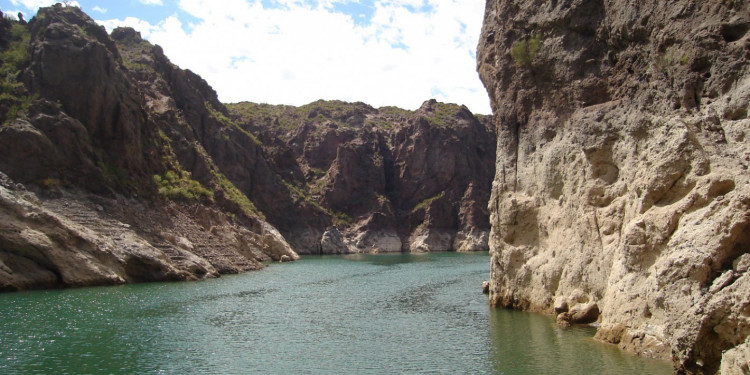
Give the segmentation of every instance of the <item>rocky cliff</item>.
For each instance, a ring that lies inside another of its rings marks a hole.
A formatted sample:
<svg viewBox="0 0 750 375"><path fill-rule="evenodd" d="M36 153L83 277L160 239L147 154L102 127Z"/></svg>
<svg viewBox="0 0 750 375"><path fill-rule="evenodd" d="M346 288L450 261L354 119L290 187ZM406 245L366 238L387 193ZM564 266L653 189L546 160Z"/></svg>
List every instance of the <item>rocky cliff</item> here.
<svg viewBox="0 0 750 375"><path fill-rule="evenodd" d="M3 174L0 231L0 291L56 286L71 286L159 280L186 280L259 269L264 261L298 258L297 254L228 178L207 151L221 146L220 140L230 139L251 151L255 138L224 120L225 109L209 86L196 75L170 65L158 48L141 41L133 31L120 30L110 35L76 7L56 6L42 9L27 25L3 19L0 29L3 94L0 98L0 170ZM243 161L263 165L264 156L259 150Z"/></svg>
<svg viewBox="0 0 750 375"><path fill-rule="evenodd" d="M486 208L494 166L494 135L487 116L474 116L464 107L428 101L417 111L371 107L361 103L319 102L297 108L246 103L232 105L230 111L204 79L171 63L159 46L152 45L131 28L119 28L109 34L79 9L59 5L42 9L27 25L0 17L0 174L2 183L0 211L0 291L59 286L74 286L162 280L188 280L259 269L263 262L298 259L298 254L397 251L488 250L489 214Z"/></svg>
<svg viewBox="0 0 750 375"><path fill-rule="evenodd" d="M488 116L475 116L465 107L428 100L416 112L390 107L376 109L366 104L322 101L299 107L245 103L231 104L229 109L233 119L250 133L257 134L283 175L283 181L296 195L296 200L318 207L331 219L329 223L290 215L258 201L269 220L285 233L297 250L307 253L466 251L488 251L489 217L486 208L494 166L495 139Z"/></svg>
<svg viewBox="0 0 750 375"><path fill-rule="evenodd" d="M491 214L491 303L497 306L554 313L562 323L598 321L597 338L642 355L673 359L677 373L704 374L747 374L750 330L750 146L750 117L750 4L745 1L649 1L629 2L602 0L552 1L548 2L488 0L478 55L478 71L491 97L498 137L496 171L489 207Z"/></svg>

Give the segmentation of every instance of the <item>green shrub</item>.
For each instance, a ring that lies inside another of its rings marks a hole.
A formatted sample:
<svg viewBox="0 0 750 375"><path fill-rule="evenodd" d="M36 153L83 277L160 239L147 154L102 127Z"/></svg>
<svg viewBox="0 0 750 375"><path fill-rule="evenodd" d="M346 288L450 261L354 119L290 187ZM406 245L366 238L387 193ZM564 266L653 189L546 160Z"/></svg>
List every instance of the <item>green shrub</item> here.
<svg viewBox="0 0 750 375"><path fill-rule="evenodd" d="M511 48L511 55L517 66L521 67L529 65L537 55L539 51L541 41L540 36L536 35L526 38L513 44Z"/></svg>
<svg viewBox="0 0 750 375"><path fill-rule="evenodd" d="M336 226L342 227L346 227L352 224L353 220L350 216L345 213L341 212L333 212L333 224Z"/></svg>
<svg viewBox="0 0 750 375"><path fill-rule="evenodd" d="M216 181L225 194L228 199L238 205L241 210L248 216L258 216L265 219L265 215L260 211L248 197L244 194L223 174L216 170L212 170L212 173Z"/></svg>
<svg viewBox="0 0 750 375"><path fill-rule="evenodd" d="M177 171L169 170L162 175L153 175L152 178L158 190L159 194L174 200L183 200L187 201L196 200L203 198L213 199L213 193L202 185L197 181L192 179L189 172L182 170Z"/></svg>
<svg viewBox="0 0 750 375"><path fill-rule="evenodd" d="M678 51L672 50L662 54L658 55L655 60L655 64L656 70L666 75L670 75L676 66L679 65L684 66L688 64L689 60L689 56L685 53Z"/></svg>
<svg viewBox="0 0 750 375"><path fill-rule="evenodd" d="M207 110L211 116L219 122L226 127L235 129L251 139L254 143L258 145L262 145L259 139L253 134L244 129L235 121L229 118L223 113L215 108L207 100L204 104Z"/></svg>
<svg viewBox="0 0 750 375"><path fill-rule="evenodd" d="M432 197L426 199L417 204L412 210L412 213L414 213L421 210L427 209L431 203L443 197L445 193L444 191Z"/></svg>
<svg viewBox="0 0 750 375"><path fill-rule="evenodd" d="M27 50L30 38L30 34L27 27L17 22L9 21L11 22L9 35L5 36L7 43L7 48L0 53L0 104L2 121L10 121L24 114L35 97L29 94L24 85L19 80L19 76L21 72L29 63L29 56Z"/></svg>
<svg viewBox="0 0 750 375"><path fill-rule="evenodd" d="M37 181L37 184L47 190L51 190L59 188L62 184L62 183L59 179L55 178L46 178L39 181Z"/></svg>

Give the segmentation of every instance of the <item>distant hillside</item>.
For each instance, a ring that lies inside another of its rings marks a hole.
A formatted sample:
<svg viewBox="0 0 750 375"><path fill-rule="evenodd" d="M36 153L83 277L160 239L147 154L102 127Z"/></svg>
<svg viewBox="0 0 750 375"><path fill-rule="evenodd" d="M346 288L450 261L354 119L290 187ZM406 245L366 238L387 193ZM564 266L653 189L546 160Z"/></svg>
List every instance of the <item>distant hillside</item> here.
<svg viewBox="0 0 750 375"><path fill-rule="evenodd" d="M392 107L374 108L362 103L347 103L336 101L320 101L299 107L246 103L228 105L232 119L249 132L257 135L281 171L285 182L295 194L297 199L321 208L332 220L332 226L295 230L288 216L267 206L268 219L284 232L291 231L289 238L300 252L330 252L468 251L487 250L488 221L486 202L489 198L490 182L494 172L494 132L490 126L490 116L473 116L466 107L429 100L416 112Z"/></svg>
<svg viewBox="0 0 750 375"><path fill-rule="evenodd" d="M487 117L473 116L466 108L429 101L416 112L390 108L375 109L361 103L319 102L297 108L244 103L226 106L218 101L215 91L198 75L173 65L158 46L152 45L131 28L119 28L109 34L78 8L59 5L42 9L27 25L0 17L0 201L0 290L164 280L188 280L259 269L264 262L297 259L297 253L329 253L394 251L486 250L489 224L486 207L493 170L494 136Z"/></svg>

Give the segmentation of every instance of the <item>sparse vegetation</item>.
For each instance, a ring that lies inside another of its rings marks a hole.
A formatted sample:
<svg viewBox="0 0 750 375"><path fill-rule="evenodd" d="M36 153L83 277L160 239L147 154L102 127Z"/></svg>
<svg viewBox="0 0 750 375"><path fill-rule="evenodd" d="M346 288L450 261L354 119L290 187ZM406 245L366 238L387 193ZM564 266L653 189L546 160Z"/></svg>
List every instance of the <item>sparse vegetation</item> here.
<svg viewBox="0 0 750 375"><path fill-rule="evenodd" d="M138 185L131 177L127 170L113 164L107 162L99 161L97 165L101 171L104 179L109 186L114 187L118 187L127 190L137 190ZM100 160L104 160L103 153L101 150L97 150Z"/></svg>
<svg viewBox="0 0 750 375"><path fill-rule="evenodd" d="M460 106L454 104L450 104L438 102L433 105L433 111L426 116L426 118L433 126L441 128L451 127L454 123L456 115L461 108Z"/></svg>
<svg viewBox="0 0 750 375"><path fill-rule="evenodd" d="M255 143L258 145L263 145L260 141L256 136L244 129L235 121L226 116L224 113L217 109L209 102L205 102L204 104L209 113L212 117L218 121L223 125L228 128L233 128L237 130L241 133L248 137Z"/></svg>
<svg viewBox="0 0 750 375"><path fill-rule="evenodd" d="M378 113L391 116L398 118L405 118L411 115L414 112L393 106L386 106L378 108Z"/></svg>
<svg viewBox="0 0 750 375"><path fill-rule="evenodd" d="M444 191L442 192L429 198L425 199L419 203L412 209L412 213L422 210L427 209L432 203L433 202L443 197L445 193Z"/></svg>
<svg viewBox="0 0 750 375"><path fill-rule="evenodd" d="M285 180L282 180L285 186L295 195L301 200L312 206L316 207L324 211L326 211L319 203L301 188Z"/></svg>
<svg viewBox="0 0 750 375"><path fill-rule="evenodd" d="M118 49L123 52L121 55L124 66L131 71L152 71L153 69L146 64L137 61L138 58L142 56L148 55L150 50L153 46L147 41L143 40L139 42L137 46L130 46L126 48L121 47L118 42Z"/></svg>
<svg viewBox="0 0 750 375"><path fill-rule="evenodd" d="M353 220L350 216L345 213L341 212L333 212L333 223L335 226L342 227L346 227L352 224Z"/></svg>
<svg viewBox="0 0 750 375"><path fill-rule="evenodd" d="M289 129L296 127L294 120L297 117L295 113L296 107L281 105L262 104L247 102L240 102L242 103L226 104L227 108L235 120L243 123L261 125L272 128Z"/></svg>
<svg viewBox="0 0 750 375"><path fill-rule="evenodd" d="M510 54L517 66L522 67L528 66L538 54L540 48L541 40L540 35L535 35L521 40L513 44Z"/></svg>
<svg viewBox="0 0 750 375"><path fill-rule="evenodd" d="M177 200L190 201L204 199L212 200L214 198L213 191L203 185L199 181L193 180L190 172L184 170L178 161L171 146L171 142L168 136L162 131L158 130L156 141L156 147L160 150L161 160L167 171L161 175L153 175L152 179L157 189L158 194L173 200Z"/></svg>
<svg viewBox="0 0 750 375"><path fill-rule="evenodd" d="M679 65L684 66L688 64L689 60L689 56L683 52L671 50L657 56L655 62L655 66L656 70L666 75L670 75L675 67Z"/></svg>
<svg viewBox="0 0 750 375"><path fill-rule="evenodd" d="M220 188L223 190L227 198L239 206L239 207L247 216L258 216L265 219L265 215L260 211L248 197L244 194L223 174L216 170L212 170L213 175Z"/></svg>
<svg viewBox="0 0 750 375"><path fill-rule="evenodd" d="M182 200L189 201L203 199L201 198L213 199L213 193L197 181L192 179L190 173L183 170L169 170L162 175L153 175L152 178L157 187L159 194L168 198L175 200Z"/></svg>
<svg viewBox="0 0 750 375"><path fill-rule="evenodd" d="M226 105L232 116L238 122L285 132L289 130L295 129L307 124L332 124L339 128L345 128L350 127L349 119L363 113L375 113L375 109L361 102L351 103L335 100L329 101L319 100L299 107L280 105L259 104L246 102ZM397 121L412 113L395 107L385 107L378 110L378 116L366 119L364 124L368 126L376 126L380 128L392 128L391 118Z"/></svg>
<svg viewBox="0 0 750 375"><path fill-rule="evenodd" d="M316 178L320 178L324 176L327 172L328 171L323 170L323 169L311 167L310 170Z"/></svg>
<svg viewBox="0 0 750 375"><path fill-rule="evenodd" d="M22 71L29 63L29 58L27 50L30 38L30 34L27 27L18 22L3 18L0 22L3 33L7 33L1 44L4 48L0 54L0 119L5 123L23 115L35 97L28 92L19 77Z"/></svg>

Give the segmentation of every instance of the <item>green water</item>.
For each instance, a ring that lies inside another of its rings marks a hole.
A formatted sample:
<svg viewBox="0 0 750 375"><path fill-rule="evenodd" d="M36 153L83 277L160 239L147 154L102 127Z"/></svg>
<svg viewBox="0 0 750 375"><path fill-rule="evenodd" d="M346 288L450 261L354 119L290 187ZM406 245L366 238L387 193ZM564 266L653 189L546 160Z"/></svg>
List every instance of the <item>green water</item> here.
<svg viewBox="0 0 750 375"><path fill-rule="evenodd" d="M267 270L202 282L142 284L112 287L18 293L0 295L0 374L385 374L408 373L437 374L670 374L668 363L637 358L592 340L592 328L559 329L550 317L488 308L480 283L487 278L489 258L485 255L451 254L307 257L292 264L272 265Z"/></svg>

